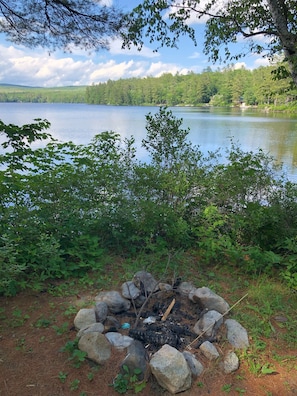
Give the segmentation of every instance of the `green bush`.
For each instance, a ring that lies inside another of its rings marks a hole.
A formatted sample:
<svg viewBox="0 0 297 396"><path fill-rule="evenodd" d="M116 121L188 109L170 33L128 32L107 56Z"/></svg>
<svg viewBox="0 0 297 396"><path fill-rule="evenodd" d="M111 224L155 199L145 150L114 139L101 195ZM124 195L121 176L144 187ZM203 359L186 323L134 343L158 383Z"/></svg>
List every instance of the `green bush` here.
<svg viewBox="0 0 297 396"><path fill-rule="evenodd" d="M103 255L109 252L133 256L144 252L173 251L197 249L202 261L210 263L235 265L250 273L280 271L290 287L296 287L296 253L294 246L297 230L297 185L276 177L273 159L261 152L244 152L231 141L231 148L226 153L226 163L220 164L216 161L221 152L211 153L205 158L198 147L192 145L187 139L189 131L181 128L182 120L175 119L171 111L161 107L158 113L146 117L147 136L142 143L150 157L149 165L135 160L134 138L122 140L116 132L104 132L98 135L87 145L76 145L70 142L61 144L51 140L43 149L32 150L31 143L35 140L50 137L41 130L48 128L49 122L41 121L21 127L0 123L0 129L8 138L2 145L6 152L0 156L1 169L0 174L0 231L2 236L0 242L0 294L15 294L21 287L26 287L33 278L41 282L48 279L80 276L90 270L101 268Z"/></svg>

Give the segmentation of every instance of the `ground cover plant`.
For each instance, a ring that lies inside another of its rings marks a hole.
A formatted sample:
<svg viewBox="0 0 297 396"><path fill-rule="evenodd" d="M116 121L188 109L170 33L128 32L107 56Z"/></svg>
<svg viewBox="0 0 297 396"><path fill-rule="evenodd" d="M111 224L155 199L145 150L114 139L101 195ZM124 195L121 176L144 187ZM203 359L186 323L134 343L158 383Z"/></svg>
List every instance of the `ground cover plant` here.
<svg viewBox="0 0 297 396"><path fill-rule="evenodd" d="M140 394L145 396L156 395L167 395L151 377L146 383L133 382L135 373L124 373L122 377L118 377L120 364L126 354L113 350L111 359L103 365L94 364L77 348L76 331L73 331L73 319L80 308L91 307L98 291L118 288L140 265L152 272L158 278L164 277L164 268L168 259L165 255L142 255L135 259L114 256L111 261L105 263L103 272L91 271L83 277L47 282L42 291L27 290L12 297L0 296L0 329L1 333L0 346L0 358L1 370L0 393L6 396L21 394L25 396L39 395L97 395ZM203 360L204 373L194 381L191 390L182 393L186 396L203 395L255 395L264 396L280 394L285 395L294 395L297 387L296 378L297 361L296 340L296 317L297 301L296 294L289 290L280 279L262 275L258 276L248 275L237 269L230 271L230 267L220 264L211 266L202 264L200 257L193 253L178 253L171 260L164 280L169 281L174 277L180 277L184 280L192 281L196 286L208 285L211 289L223 296L232 305L244 295L248 293L247 297L230 313L231 317L239 321L248 329L250 342L249 350L237 352L240 359L240 368L236 373L225 375L219 367L219 361L215 365Z"/></svg>

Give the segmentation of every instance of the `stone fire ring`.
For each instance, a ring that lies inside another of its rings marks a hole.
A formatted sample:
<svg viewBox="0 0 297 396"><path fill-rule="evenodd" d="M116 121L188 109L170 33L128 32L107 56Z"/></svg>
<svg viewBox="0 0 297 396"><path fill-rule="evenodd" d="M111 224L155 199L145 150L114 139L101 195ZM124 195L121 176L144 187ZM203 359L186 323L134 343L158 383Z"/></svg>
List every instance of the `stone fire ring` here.
<svg viewBox="0 0 297 396"><path fill-rule="evenodd" d="M95 298L95 307L80 309L74 320L74 325L77 331L79 349L87 353L87 358L101 365L110 358L112 348L127 350L127 355L119 366L121 371L125 365L131 373L136 368L141 370L138 380L147 380L150 373L154 376L161 387L174 394L187 390L192 387L192 380L202 374L204 370L203 364L194 356L197 351L210 361L216 361L220 358L220 367L226 374L237 370L239 366L239 360L235 350L248 348L249 344L247 331L236 320L227 318L231 307L226 301L207 287L195 288L191 282L181 282L172 286L166 283L160 283L149 273L145 271L138 271L131 280L122 284L121 291L112 291L100 292ZM191 326L183 326L181 318L191 316L187 312L183 312L179 300L186 300L197 314L193 321L187 322ZM217 348L218 341L217 334L224 328L226 332L226 338L231 346L225 356L221 356L221 348ZM164 300L167 295L174 297L165 311L159 312ZM158 301L154 305L153 314L144 310L154 298ZM177 320L178 307L180 315Z"/></svg>

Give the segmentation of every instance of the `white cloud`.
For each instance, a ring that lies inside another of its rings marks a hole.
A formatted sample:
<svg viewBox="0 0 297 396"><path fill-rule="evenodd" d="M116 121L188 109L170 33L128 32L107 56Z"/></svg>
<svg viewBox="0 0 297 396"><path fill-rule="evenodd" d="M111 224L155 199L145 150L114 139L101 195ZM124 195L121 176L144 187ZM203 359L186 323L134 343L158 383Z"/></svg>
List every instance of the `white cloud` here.
<svg viewBox="0 0 297 396"><path fill-rule="evenodd" d="M115 80L122 78L153 76L159 76L165 73L179 74L185 74L190 70L173 63L155 62L148 60L137 60L130 58L126 61L118 61L112 59L97 61L93 58L88 57L76 59L69 56L59 57L55 54L49 55L45 50L38 53L31 52L27 50L17 49L11 46L7 47L0 45L0 82L5 83L44 87L74 85L89 85L93 83L103 82L109 79Z"/></svg>
<svg viewBox="0 0 297 396"><path fill-rule="evenodd" d="M189 56L189 59L197 59L201 57L201 54L198 52L194 52L193 54Z"/></svg>

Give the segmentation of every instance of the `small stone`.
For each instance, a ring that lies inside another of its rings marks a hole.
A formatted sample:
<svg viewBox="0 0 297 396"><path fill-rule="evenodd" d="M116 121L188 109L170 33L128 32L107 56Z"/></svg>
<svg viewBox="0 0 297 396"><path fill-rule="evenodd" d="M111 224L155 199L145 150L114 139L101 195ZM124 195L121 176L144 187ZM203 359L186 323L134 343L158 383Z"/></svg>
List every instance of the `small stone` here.
<svg viewBox="0 0 297 396"><path fill-rule="evenodd" d="M79 310L74 319L74 325L77 330L79 330L88 326L89 325L96 323L95 309L90 309L84 308Z"/></svg>
<svg viewBox="0 0 297 396"><path fill-rule="evenodd" d="M80 330L77 335L78 338L85 334L94 332L103 333L104 329L104 325L101 323L94 323L90 325L85 327L85 328L80 329Z"/></svg>
<svg viewBox="0 0 297 396"><path fill-rule="evenodd" d="M122 297L120 293L117 291L110 291L108 292L101 292L94 298L98 302L105 302L112 313L120 313L129 310L131 304L130 301Z"/></svg>
<svg viewBox="0 0 297 396"><path fill-rule="evenodd" d="M131 300L135 300L141 293L141 291L135 286L134 282L130 281L123 283L121 288L122 294L123 297Z"/></svg>
<svg viewBox="0 0 297 396"><path fill-rule="evenodd" d="M194 285L190 282L181 282L178 287L178 292L184 296L189 296L190 293L195 291L196 289Z"/></svg>
<svg viewBox="0 0 297 396"><path fill-rule="evenodd" d="M143 345L140 341L135 340L127 347L127 355L123 361L120 367L127 366L131 374L136 368L142 370L138 377L138 380L141 381L148 376L149 370L149 359L147 351Z"/></svg>
<svg viewBox="0 0 297 396"><path fill-rule="evenodd" d="M88 358L100 364L103 363L110 358L111 354L111 345L107 339L103 334L99 333L89 333L83 335L78 342L78 346L80 350L86 352Z"/></svg>
<svg viewBox="0 0 297 396"><path fill-rule="evenodd" d="M166 344L153 355L150 362L150 365L152 373L155 377L160 386L168 390L170 393L175 394L186 390L191 387L191 372L183 354L173 347L167 344Z"/></svg>
<svg viewBox="0 0 297 396"><path fill-rule="evenodd" d="M228 303L220 296L213 292L213 291L206 287L202 287L190 292L189 295L189 299L194 302L198 303L203 309L214 310L218 311L219 313L223 314L228 311L230 307Z"/></svg>
<svg viewBox="0 0 297 396"><path fill-rule="evenodd" d="M204 334L208 337L212 337L215 333L223 323L223 319L222 314L214 310L210 310L205 313L196 323L193 330L197 335Z"/></svg>
<svg viewBox="0 0 297 396"><path fill-rule="evenodd" d="M130 337L116 332L109 332L105 334L105 335L108 340L116 349L120 349L121 350L128 347L134 341L133 338Z"/></svg>
<svg viewBox="0 0 297 396"><path fill-rule="evenodd" d="M244 349L248 347L249 347L249 343L248 336L246 329L239 324L236 320L232 319L228 319L224 322L227 328L227 338L230 344L234 347L238 349Z"/></svg>
<svg viewBox="0 0 297 396"><path fill-rule="evenodd" d="M95 304L95 310L96 318L97 322L99 322L103 323L105 320L108 314L108 306L105 301L100 301Z"/></svg>
<svg viewBox="0 0 297 396"><path fill-rule="evenodd" d="M210 360L214 360L218 358L220 356L216 348L213 344L208 341L206 341L200 345L200 349L206 358Z"/></svg>
<svg viewBox="0 0 297 396"><path fill-rule="evenodd" d="M201 375L204 369L203 365L199 362L193 354L187 351L184 351L183 354L189 367L191 371L193 376L197 377L197 376Z"/></svg>
<svg viewBox="0 0 297 396"><path fill-rule="evenodd" d="M232 351L226 355L224 360L223 363L223 368L225 373L228 374L235 371L239 368L239 360L236 354Z"/></svg>
<svg viewBox="0 0 297 396"><path fill-rule="evenodd" d="M173 289L173 287L169 284L160 282L159 285L159 289L162 291L172 291Z"/></svg>
<svg viewBox="0 0 297 396"><path fill-rule="evenodd" d="M158 283L153 276L153 275L145 271L139 271L134 275L133 280L135 284L141 291L143 295L148 296L152 291L156 291L160 288L158 288Z"/></svg>

